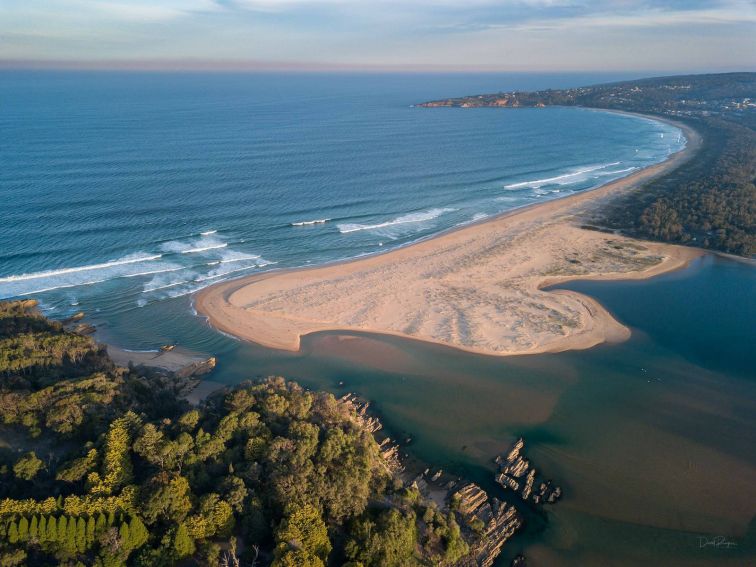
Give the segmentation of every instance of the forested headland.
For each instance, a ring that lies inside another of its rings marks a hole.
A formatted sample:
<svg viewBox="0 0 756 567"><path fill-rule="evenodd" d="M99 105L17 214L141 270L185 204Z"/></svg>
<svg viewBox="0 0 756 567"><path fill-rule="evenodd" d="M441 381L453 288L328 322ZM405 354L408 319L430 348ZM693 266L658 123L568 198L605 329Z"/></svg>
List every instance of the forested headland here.
<svg viewBox="0 0 756 567"><path fill-rule="evenodd" d="M522 524L516 510L490 499L478 486L466 483L441 506L422 496L414 483L404 482L390 467L365 420L351 403L322 392L312 392L281 378L245 383L216 393L196 407L179 397L183 384L174 374L143 368L115 367L102 346L40 315L34 301L0 302L0 565L122 566L225 565L323 566L490 565L504 542Z"/></svg>
<svg viewBox="0 0 756 567"><path fill-rule="evenodd" d="M675 171L652 181L607 208L600 222L608 227L645 238L698 246L746 256L756 255L756 77L756 73L726 73L652 78L568 89L527 92L503 92L432 101L418 105L424 107L510 107L574 106L635 112L676 120L689 126L702 135L703 143L696 156Z"/></svg>

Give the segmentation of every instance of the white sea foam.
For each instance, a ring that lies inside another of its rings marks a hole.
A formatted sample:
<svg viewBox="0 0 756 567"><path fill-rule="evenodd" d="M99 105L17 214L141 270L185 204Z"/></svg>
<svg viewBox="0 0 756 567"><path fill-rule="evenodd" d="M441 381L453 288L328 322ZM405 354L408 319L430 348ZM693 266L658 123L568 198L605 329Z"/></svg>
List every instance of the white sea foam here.
<svg viewBox="0 0 756 567"><path fill-rule="evenodd" d="M198 271L199 265L192 266L193 272L183 272L180 276L158 275L144 285L141 293L148 294L157 293L157 299L178 297L192 293L223 278L236 273L247 271L275 263L263 259L259 256L227 249L219 260L203 264L211 268L203 273ZM186 266L185 271L191 268Z"/></svg>
<svg viewBox="0 0 756 567"><path fill-rule="evenodd" d="M236 251L232 250L228 250L223 252L219 261L221 264L234 262L247 261L255 261L261 259L260 255L254 255Z"/></svg>
<svg viewBox="0 0 756 567"><path fill-rule="evenodd" d="M195 280L191 279L189 280L185 280L173 281L169 283L154 285L146 284L143 289L142 293L148 293L160 290L185 284L190 283Z"/></svg>
<svg viewBox="0 0 756 567"><path fill-rule="evenodd" d="M292 221L291 226L306 226L319 224L323 224L328 222L332 219L318 219L314 220L306 221L293 222Z"/></svg>
<svg viewBox="0 0 756 567"><path fill-rule="evenodd" d="M506 189L539 188L546 185L555 184L562 185L574 183L581 181L581 177L587 174L620 164L622 162L611 162L613 163L601 164L587 167L574 170L568 173L548 178L532 180L506 185L503 187Z"/></svg>
<svg viewBox="0 0 756 567"><path fill-rule="evenodd" d="M200 233L201 236L207 236L218 233L217 232L217 230L208 230L210 231L205 231Z"/></svg>
<svg viewBox="0 0 756 567"><path fill-rule="evenodd" d="M107 281L107 279L103 279L99 280L95 280L71 284L61 285L45 288L24 291L13 295L17 296L26 296L41 293L62 289L81 286L90 285Z"/></svg>
<svg viewBox="0 0 756 567"><path fill-rule="evenodd" d="M454 211L457 209L449 208L434 208L429 210L402 215L390 221L374 224L359 224L353 223L339 224L338 229L343 234L361 231L368 231L382 229L399 225L426 222L437 218L445 213Z"/></svg>
<svg viewBox="0 0 756 567"><path fill-rule="evenodd" d="M605 176L620 175L624 173L628 173L632 171L634 171L638 169L638 167L630 167L623 169L614 171L598 172L597 171L596 176Z"/></svg>
<svg viewBox="0 0 756 567"><path fill-rule="evenodd" d="M129 278L142 276L151 275L162 273L172 272L187 269L183 266L176 266L175 264L168 267L162 269L132 273L125 274L117 277Z"/></svg>
<svg viewBox="0 0 756 567"><path fill-rule="evenodd" d="M17 275L13 275L0 278L0 283L5 283L52 277L81 272L96 270L154 260L161 258L162 254L151 255L133 254L117 260L103 263L53 270Z"/></svg>
<svg viewBox="0 0 756 567"><path fill-rule="evenodd" d="M215 245L210 245L202 247L193 248L181 251L182 254L196 253L211 250L225 248L229 245L226 243L222 243Z"/></svg>
<svg viewBox="0 0 756 567"><path fill-rule="evenodd" d="M206 252L207 251L225 248L229 245L217 236L210 234L201 237L185 241L178 240L166 242L161 245L161 249L165 252L185 254Z"/></svg>

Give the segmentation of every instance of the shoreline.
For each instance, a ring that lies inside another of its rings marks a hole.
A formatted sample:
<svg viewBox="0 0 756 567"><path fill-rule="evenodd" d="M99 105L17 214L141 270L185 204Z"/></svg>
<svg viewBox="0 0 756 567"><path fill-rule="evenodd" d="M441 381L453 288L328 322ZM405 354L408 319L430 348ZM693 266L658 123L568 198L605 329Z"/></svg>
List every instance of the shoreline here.
<svg viewBox="0 0 756 567"><path fill-rule="evenodd" d="M195 297L195 308L215 329L266 347L296 352L300 350L301 337L315 332L367 332L421 340L479 354L505 356L590 348L604 342L617 342L627 339L631 332L591 297L565 290L543 291L547 287L577 279L643 279L681 268L703 252L695 248L641 241L618 235L578 228L581 218L610 200L684 164L701 146L701 136L688 125L641 114L645 118L665 122L683 130L687 145L661 162L597 188L503 212L499 215L447 230L389 251L317 266L272 271L222 282L199 291ZM511 305L514 313L504 313Z"/></svg>

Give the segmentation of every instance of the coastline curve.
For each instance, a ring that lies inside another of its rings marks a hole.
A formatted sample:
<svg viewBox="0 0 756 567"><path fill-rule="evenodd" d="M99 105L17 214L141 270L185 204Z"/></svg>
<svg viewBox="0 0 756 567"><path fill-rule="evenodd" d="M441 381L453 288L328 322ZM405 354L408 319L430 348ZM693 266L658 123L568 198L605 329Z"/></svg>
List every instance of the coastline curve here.
<svg viewBox="0 0 756 567"><path fill-rule="evenodd" d="M644 279L683 267L703 251L688 247L635 240L628 237L580 228L580 220L612 199L684 164L701 146L701 136L689 126L653 116L640 116L665 122L683 130L687 142L684 148L663 161L597 188L518 209L447 231L387 252L314 267L272 271L222 282L199 291L195 298L195 308L215 329L270 348L299 352L302 336L321 331L344 331L386 334L430 342L480 354L504 356L590 348L600 343L626 340L631 332L594 299L572 291L542 289L563 282L580 279Z"/></svg>

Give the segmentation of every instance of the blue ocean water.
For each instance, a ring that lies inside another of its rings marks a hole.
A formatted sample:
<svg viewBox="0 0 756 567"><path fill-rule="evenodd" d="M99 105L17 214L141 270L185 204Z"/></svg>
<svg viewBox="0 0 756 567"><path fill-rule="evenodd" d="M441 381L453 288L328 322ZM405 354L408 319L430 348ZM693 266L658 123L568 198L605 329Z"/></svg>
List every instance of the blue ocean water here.
<svg viewBox="0 0 756 567"><path fill-rule="evenodd" d="M420 75L208 74L4 72L0 77L0 297L35 296L50 315L60 316L79 310L116 314L183 297L220 280L268 269L308 265L379 252L502 211L594 187L661 160L685 143L677 128L642 118L571 108L527 109L420 109L411 105L428 99L485 91L558 87L600 81L607 77L515 75Z"/></svg>

